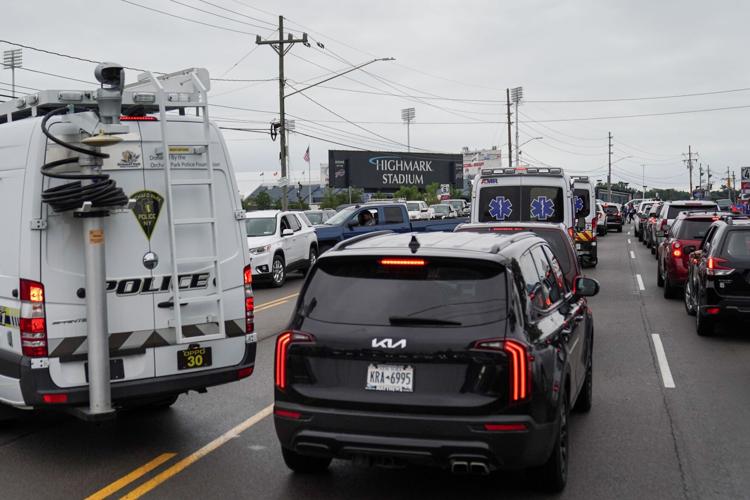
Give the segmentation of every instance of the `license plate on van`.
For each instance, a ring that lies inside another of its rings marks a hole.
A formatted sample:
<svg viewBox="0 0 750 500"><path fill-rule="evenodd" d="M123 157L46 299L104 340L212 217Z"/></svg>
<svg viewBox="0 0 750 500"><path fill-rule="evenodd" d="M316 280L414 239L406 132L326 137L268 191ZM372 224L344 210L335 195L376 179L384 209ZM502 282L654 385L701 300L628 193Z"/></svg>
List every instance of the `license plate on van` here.
<svg viewBox="0 0 750 500"><path fill-rule="evenodd" d="M396 392L413 392L414 371L412 366L404 365L369 364L367 372L366 390Z"/></svg>
<svg viewBox="0 0 750 500"><path fill-rule="evenodd" d="M189 349L183 350L177 352L177 364L178 370L186 370L206 367L210 367L212 364L212 354L211 347L190 347Z"/></svg>

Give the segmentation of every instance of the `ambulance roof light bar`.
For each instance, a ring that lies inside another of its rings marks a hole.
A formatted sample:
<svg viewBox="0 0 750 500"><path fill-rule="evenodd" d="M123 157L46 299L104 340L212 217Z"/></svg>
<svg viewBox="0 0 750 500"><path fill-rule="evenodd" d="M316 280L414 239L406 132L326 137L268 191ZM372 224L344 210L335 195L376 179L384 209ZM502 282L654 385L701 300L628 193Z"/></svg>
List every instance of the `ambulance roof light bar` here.
<svg viewBox="0 0 750 500"><path fill-rule="evenodd" d="M515 167L511 168L506 168L484 169L481 170L481 175L484 176L519 175L549 175L562 176L563 172L562 168L548 167Z"/></svg>

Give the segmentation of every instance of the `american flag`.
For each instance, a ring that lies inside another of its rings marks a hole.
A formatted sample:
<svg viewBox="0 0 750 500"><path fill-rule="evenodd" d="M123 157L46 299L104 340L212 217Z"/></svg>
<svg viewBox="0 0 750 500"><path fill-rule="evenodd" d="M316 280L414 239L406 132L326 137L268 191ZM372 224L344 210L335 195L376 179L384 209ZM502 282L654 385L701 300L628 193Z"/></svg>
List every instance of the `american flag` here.
<svg viewBox="0 0 750 500"><path fill-rule="evenodd" d="M309 144L308 146L305 153L303 158L305 162L309 162L310 161L309 148Z"/></svg>

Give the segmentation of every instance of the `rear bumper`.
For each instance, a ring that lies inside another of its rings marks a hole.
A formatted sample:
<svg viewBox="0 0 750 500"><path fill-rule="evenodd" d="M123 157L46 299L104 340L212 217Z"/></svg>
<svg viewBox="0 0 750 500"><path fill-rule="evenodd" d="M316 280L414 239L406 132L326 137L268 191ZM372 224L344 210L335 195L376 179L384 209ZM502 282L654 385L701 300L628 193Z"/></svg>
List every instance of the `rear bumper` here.
<svg viewBox="0 0 750 500"><path fill-rule="evenodd" d="M549 458L557 431L557 422L539 423L525 415L452 416L393 413L373 413L348 410L314 408L294 404L277 402L276 409L301 413L301 418L296 420L275 415L275 428L282 447L304 454L350 459L365 457L376 463L378 459L384 459L391 463L409 463L448 468L452 460L471 460L485 462L490 469L515 469L541 465ZM483 429L485 423L524 423L527 430L519 431L489 432Z"/></svg>
<svg viewBox="0 0 750 500"><path fill-rule="evenodd" d="M741 297L720 296L711 288L706 288L706 303L700 307L700 313L707 317L712 317L723 320L728 319L743 321L750 321L750 299ZM716 306L720 309L719 313L710 315L705 314L705 308L715 308Z"/></svg>
<svg viewBox="0 0 750 500"><path fill-rule="evenodd" d="M181 393L191 390L197 390L239 380L239 370L247 368L254 368L257 343L245 343L245 353L240 363L234 366L198 372L187 372L175 375L111 383L111 394L114 405L130 400L155 397ZM52 381L48 368L31 368L31 358L16 355L14 360L6 359L3 364L13 375L2 373L4 375L19 379L20 387L26 406L47 409L64 409L88 404L89 398L88 386L61 389ZM42 398L47 394L67 394L67 402L63 404L46 404Z"/></svg>

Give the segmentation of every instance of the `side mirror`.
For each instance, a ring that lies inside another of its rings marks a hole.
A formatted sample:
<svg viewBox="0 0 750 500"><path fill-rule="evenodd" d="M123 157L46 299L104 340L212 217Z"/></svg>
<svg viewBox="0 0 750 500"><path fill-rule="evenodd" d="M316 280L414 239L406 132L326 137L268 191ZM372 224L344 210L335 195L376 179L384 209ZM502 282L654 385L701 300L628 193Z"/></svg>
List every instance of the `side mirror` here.
<svg viewBox="0 0 750 500"><path fill-rule="evenodd" d="M290 236L294 234L294 231L291 229L283 229L281 235L283 237Z"/></svg>
<svg viewBox="0 0 750 500"><path fill-rule="evenodd" d="M583 277L577 277L574 283L574 294L578 297L587 297L594 296L598 294L600 289L600 286L597 280L591 278Z"/></svg>

